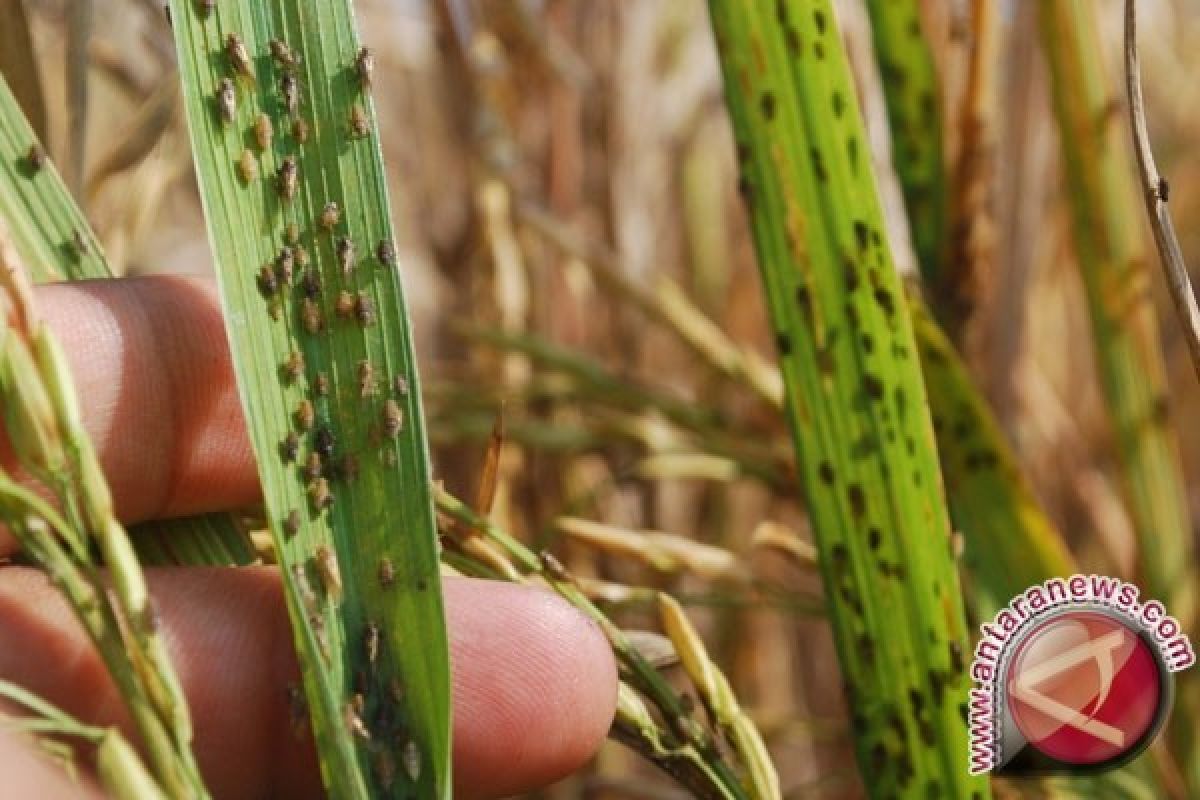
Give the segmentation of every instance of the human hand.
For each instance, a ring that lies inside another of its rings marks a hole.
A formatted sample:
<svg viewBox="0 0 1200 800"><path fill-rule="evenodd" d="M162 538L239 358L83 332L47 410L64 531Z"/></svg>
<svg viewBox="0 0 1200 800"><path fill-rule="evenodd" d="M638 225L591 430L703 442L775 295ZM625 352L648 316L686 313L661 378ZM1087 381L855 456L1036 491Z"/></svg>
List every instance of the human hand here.
<svg viewBox="0 0 1200 800"><path fill-rule="evenodd" d="M37 292L38 307L69 355L88 430L97 448L121 518L125 523L241 507L259 500L257 475L237 398L218 301L211 280L159 277L41 287ZM444 585L453 672L455 798L502 797L548 783L580 766L603 740L613 717L617 673L606 640L588 620L553 595L513 585L453 578ZM174 568L147 571L174 660L189 699L196 731L195 751L214 797L321 796L311 735L293 731L285 687L300 680L277 574L273 569ZM8 566L0 570L0 677L22 685L91 724L117 724L133 736L122 700L66 603L38 571ZM78 786L10 735L0 735L0 767L10 796L64 797L99 792L91 785ZM12 552L13 542L4 539L0 552Z"/></svg>

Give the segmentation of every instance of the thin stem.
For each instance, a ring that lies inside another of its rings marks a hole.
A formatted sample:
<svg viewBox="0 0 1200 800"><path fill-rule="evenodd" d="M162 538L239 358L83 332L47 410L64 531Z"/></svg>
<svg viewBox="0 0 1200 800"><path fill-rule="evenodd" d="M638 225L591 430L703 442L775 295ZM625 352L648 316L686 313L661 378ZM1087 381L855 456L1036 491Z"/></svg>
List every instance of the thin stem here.
<svg viewBox="0 0 1200 800"><path fill-rule="evenodd" d="M1142 96L1136 30L1136 0L1125 0L1125 64L1131 128L1143 190L1143 197L1171 296L1184 331L1193 367L1200 379L1200 311L1167 207L1168 183L1158 172L1150 145Z"/></svg>

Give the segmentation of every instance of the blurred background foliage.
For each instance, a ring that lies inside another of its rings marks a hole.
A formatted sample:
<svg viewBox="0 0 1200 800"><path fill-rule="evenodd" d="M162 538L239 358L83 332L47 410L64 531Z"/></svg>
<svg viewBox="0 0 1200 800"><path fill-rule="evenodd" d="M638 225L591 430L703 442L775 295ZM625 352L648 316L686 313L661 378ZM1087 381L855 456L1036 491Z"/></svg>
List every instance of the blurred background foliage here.
<svg viewBox="0 0 1200 800"><path fill-rule="evenodd" d="M503 407L504 438L492 517L535 547L550 547L627 628L654 627L655 611L632 586L668 587L685 603L769 741L787 797L860 797L842 692L783 418L776 410L779 379L763 365L774 358L748 227L737 189L737 167L704 0L358 0L359 27L378 62L375 98L426 389L436 474L459 496L474 496L497 413ZM968 78L979 32L967 1L923 0L922 20L942 80L943 140L951 165L966 141L983 162L970 198L951 194L949 214L970 210L972 281L954 297L955 336L1039 501L1083 570L1135 576L1138 551L1094 354L1043 47L1035 2L992 2L994 59L982 98ZM163 11L156 0L24 0L43 103L25 106L88 213L116 269L128 275L212 271ZM1141 4L1142 69L1151 130L1187 261L1199 262L1200 158L1193 144L1200 135L1200 5L1183 0ZM898 265L913 273L916 263L891 158L886 110L864 2L836 3L858 83ZM1191 425L1200 396L1156 266L1150 280L1192 519L1200 519L1200 426ZM542 797L676 797L680 792L618 745L608 745L585 770ZM1120 98L1121 3L1092 2L1115 97ZM0 65L20 98L38 96L12 77L16 1L0 0ZM985 112L986 136L965 125L967 100ZM1141 214L1126 219L1127 235L1147 240ZM68 58L72 42L86 42L86 59ZM596 519L612 528L599 530L561 517Z"/></svg>

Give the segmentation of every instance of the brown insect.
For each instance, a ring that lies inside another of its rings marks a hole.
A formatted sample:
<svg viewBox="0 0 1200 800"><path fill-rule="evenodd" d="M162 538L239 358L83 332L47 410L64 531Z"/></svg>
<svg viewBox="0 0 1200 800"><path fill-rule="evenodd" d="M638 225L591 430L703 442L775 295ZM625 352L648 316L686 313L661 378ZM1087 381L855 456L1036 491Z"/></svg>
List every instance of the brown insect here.
<svg viewBox="0 0 1200 800"><path fill-rule="evenodd" d="M241 37L236 33L230 33L226 38L225 46L228 57L235 72L248 79L251 83L255 82L251 60L245 44Z"/></svg>
<svg viewBox="0 0 1200 800"><path fill-rule="evenodd" d="M298 167L294 156L288 156L283 159L278 174L278 186L281 197L287 202L291 202L295 196L298 184Z"/></svg>
<svg viewBox="0 0 1200 800"><path fill-rule="evenodd" d="M304 298L301 308L301 316L304 327L310 333L314 334L318 333L324 329L324 318L319 305L309 298Z"/></svg>
<svg viewBox="0 0 1200 800"><path fill-rule="evenodd" d="M300 233L297 223L293 222L289 222L286 226L285 231L285 238L288 244L295 245L299 242Z"/></svg>
<svg viewBox="0 0 1200 800"><path fill-rule="evenodd" d="M219 82L217 92L217 103L221 118L228 123L232 123L235 119L237 108L237 100L235 87L231 80L224 78Z"/></svg>
<svg viewBox="0 0 1200 800"><path fill-rule="evenodd" d="M286 110L290 116L296 116L299 109L299 83L295 76L290 73L286 73L282 78L280 84Z"/></svg>
<svg viewBox="0 0 1200 800"><path fill-rule="evenodd" d="M395 267L396 263L396 255L394 246L390 239L385 239L380 241L376 248L376 256L381 263L388 267Z"/></svg>
<svg viewBox="0 0 1200 800"><path fill-rule="evenodd" d="M317 571L327 596L335 603L340 601L343 589L342 581L336 555L328 545L322 544L315 549L314 557Z"/></svg>
<svg viewBox="0 0 1200 800"><path fill-rule="evenodd" d="M329 488L328 481L322 477L309 484L308 493L310 502L315 510L319 512L331 506L333 502L333 496Z"/></svg>
<svg viewBox="0 0 1200 800"><path fill-rule="evenodd" d="M341 213L340 209L336 201L330 201L325 204L320 216L320 224L326 229L332 229L339 223Z"/></svg>
<svg viewBox="0 0 1200 800"><path fill-rule="evenodd" d="M377 660L381 636L379 625L372 621L368 621L364 627L363 641L364 645L364 653L369 664L373 665Z"/></svg>
<svg viewBox="0 0 1200 800"><path fill-rule="evenodd" d="M298 453L299 445L299 440L297 436L294 432L289 432L280 444L280 451L282 459L286 463L291 463L295 461Z"/></svg>
<svg viewBox="0 0 1200 800"><path fill-rule="evenodd" d="M323 476L323 465L319 454L314 452L309 454L303 470L303 475L306 480L311 481L316 481Z"/></svg>
<svg viewBox="0 0 1200 800"><path fill-rule="evenodd" d="M377 572L380 585L384 588L388 588L395 584L395 570L391 559L385 556L380 559Z"/></svg>
<svg viewBox="0 0 1200 800"><path fill-rule="evenodd" d="M46 156L45 152L39 144L35 143L29 146L27 153L27 161L31 170L35 172L40 171L44 165L46 160Z"/></svg>
<svg viewBox="0 0 1200 800"><path fill-rule="evenodd" d="M364 398L375 394L376 390L376 386L375 371L373 365L367 360L358 361L357 372L360 391L360 396Z"/></svg>
<svg viewBox="0 0 1200 800"><path fill-rule="evenodd" d="M284 42L278 39L271 39L269 42L269 49L273 57L282 69L293 71L298 68L300 61L300 57L292 51L290 47Z"/></svg>
<svg viewBox="0 0 1200 800"><path fill-rule="evenodd" d="M361 718L355 710L352 703L348 703L345 708L343 714L346 727L349 732L354 735L364 739L371 739L370 734Z"/></svg>
<svg viewBox="0 0 1200 800"><path fill-rule="evenodd" d="M285 518L282 524L282 528L286 536L290 538L296 534L299 530L301 522L300 516L298 510L292 509Z"/></svg>
<svg viewBox="0 0 1200 800"><path fill-rule="evenodd" d="M374 69L374 56L368 48L362 47L358 52L355 62L355 68L360 82L363 88L370 88L372 84Z"/></svg>
<svg viewBox="0 0 1200 800"><path fill-rule="evenodd" d="M317 598L308 580L307 573L303 565L297 564L292 566L293 580L302 603L306 610L311 615L317 615L319 608Z"/></svg>
<svg viewBox="0 0 1200 800"><path fill-rule="evenodd" d="M409 390L408 387L408 383L405 377L401 375L396 375L393 382L395 394L402 397L407 396Z"/></svg>
<svg viewBox="0 0 1200 800"><path fill-rule="evenodd" d="M327 375L323 372L319 372L314 381L314 389L317 395L322 396L327 396L329 392L329 384Z"/></svg>
<svg viewBox="0 0 1200 800"><path fill-rule="evenodd" d="M372 298L365 292L360 291L357 296L355 308L355 313L359 323L362 327L367 327L375 323L375 307Z"/></svg>
<svg viewBox="0 0 1200 800"><path fill-rule="evenodd" d="M249 149L243 149L238 162L238 167L240 176L243 182L247 184L251 183L257 178L258 172L257 162Z"/></svg>
<svg viewBox="0 0 1200 800"><path fill-rule="evenodd" d="M264 151L270 147L273 136L273 126L269 117L264 113L260 112L256 117L254 125L254 132L255 138L260 149Z"/></svg>
<svg viewBox="0 0 1200 800"><path fill-rule="evenodd" d="M197 5L202 15L208 16L216 7L216 0L197 0Z"/></svg>
<svg viewBox="0 0 1200 800"><path fill-rule="evenodd" d="M301 288L306 298L310 299L314 299L320 294L321 288L321 284L319 276L315 270L310 268L306 270L301 280Z"/></svg>
<svg viewBox="0 0 1200 800"><path fill-rule="evenodd" d="M389 398L385 401L382 414L384 431L388 437L395 437L402 430L404 418L402 410L393 398Z"/></svg>
<svg viewBox="0 0 1200 800"><path fill-rule="evenodd" d="M278 290L278 283L275 273L269 265L264 265L259 271L257 280L260 291L268 298L276 294Z"/></svg>
<svg viewBox="0 0 1200 800"><path fill-rule="evenodd" d="M297 117L293 120L291 129L293 138L300 144L305 144L309 137L310 128L306 120L301 117Z"/></svg>
<svg viewBox="0 0 1200 800"><path fill-rule="evenodd" d="M356 138L367 137L370 133L370 120L363 108L357 104L351 107L350 120L350 127L351 135Z"/></svg>
<svg viewBox="0 0 1200 800"><path fill-rule="evenodd" d="M339 265L340 265L343 275L348 277L354 270L356 265L356 259L355 248L352 240L347 237L339 237L335 244L335 251Z"/></svg>
<svg viewBox="0 0 1200 800"><path fill-rule="evenodd" d="M287 360L284 364L284 373L289 382L293 382L300 378L304 373L305 367L305 359L303 355L300 351L292 351L289 355Z"/></svg>
<svg viewBox="0 0 1200 800"><path fill-rule="evenodd" d="M300 401L294 413L295 419L297 424L300 429L306 431L312 429L315 419L315 412L312 404L308 399Z"/></svg>
<svg viewBox="0 0 1200 800"><path fill-rule="evenodd" d="M417 782L420 776L421 766L421 755L415 741L411 740L406 741L401 750L401 762L405 772L409 778L413 783Z"/></svg>
<svg viewBox="0 0 1200 800"><path fill-rule="evenodd" d="M291 285L294 276L295 262L295 257L294 250L288 246L284 246L276 258L276 266L279 276L286 284Z"/></svg>
<svg viewBox="0 0 1200 800"><path fill-rule="evenodd" d="M304 268L308 266L310 262L310 258L307 250L301 245L297 244L293 247L297 265L301 268Z"/></svg>
<svg viewBox="0 0 1200 800"><path fill-rule="evenodd" d="M335 311L339 317L348 319L354 314L355 302L353 295L348 291L342 290L339 294L335 304Z"/></svg>
<svg viewBox="0 0 1200 800"><path fill-rule="evenodd" d="M324 460L328 461L332 461L336 444L336 441L333 433L327 425L321 424L316 430L314 437L314 447Z"/></svg>

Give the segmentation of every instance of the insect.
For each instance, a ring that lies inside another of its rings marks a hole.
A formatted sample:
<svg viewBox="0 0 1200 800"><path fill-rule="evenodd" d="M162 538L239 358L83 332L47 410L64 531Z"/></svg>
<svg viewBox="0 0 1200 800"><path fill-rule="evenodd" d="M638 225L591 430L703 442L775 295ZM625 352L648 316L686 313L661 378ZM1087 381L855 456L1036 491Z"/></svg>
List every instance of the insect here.
<svg viewBox="0 0 1200 800"><path fill-rule="evenodd" d="M300 61L300 57L292 51L290 47L284 42L278 39L271 39L269 42L269 50L279 66L286 70L293 71L298 68Z"/></svg>
<svg viewBox="0 0 1200 800"><path fill-rule="evenodd" d="M298 143L303 144L307 142L309 134L309 126L306 120L301 117L297 117L293 120L292 127L292 133L293 137Z"/></svg>
<svg viewBox="0 0 1200 800"><path fill-rule="evenodd" d="M323 372L319 372L316 377L314 383L314 389L318 396L326 396L329 392L328 376Z"/></svg>
<svg viewBox="0 0 1200 800"><path fill-rule="evenodd" d="M305 297L311 300L316 298L320 294L321 286L319 275L315 270L310 268L306 270L301 281L301 287Z"/></svg>
<svg viewBox="0 0 1200 800"><path fill-rule="evenodd" d="M80 230L76 229L72 231L72 243L78 257L82 257L90 253L90 245L88 241Z"/></svg>
<svg viewBox="0 0 1200 800"><path fill-rule="evenodd" d="M308 619L321 654L324 660L328 662L331 656L331 649L328 634L324 617L318 613L314 612L309 614Z"/></svg>
<svg viewBox="0 0 1200 800"><path fill-rule="evenodd" d="M344 721L348 731L354 735L364 739L371 739L370 734L358 713L355 711L352 703L348 703L344 710Z"/></svg>
<svg viewBox="0 0 1200 800"><path fill-rule="evenodd" d="M269 265L264 265L259 271L257 280L260 290L265 296L270 297L277 293L278 289L278 283L275 273Z"/></svg>
<svg viewBox="0 0 1200 800"><path fill-rule="evenodd" d="M295 245L299 242L300 233L297 223L293 222L289 222L286 226L285 231L285 237L288 244Z"/></svg>
<svg viewBox="0 0 1200 800"><path fill-rule="evenodd" d="M363 47L358 52L355 62L355 67L358 77L363 88L371 88L374 69L374 56L368 48Z"/></svg>
<svg viewBox="0 0 1200 800"><path fill-rule="evenodd" d="M376 255L379 261L384 265L388 267L394 267L396 263L396 255L394 246L390 239L385 239L380 241L376 248Z"/></svg>
<svg viewBox="0 0 1200 800"><path fill-rule="evenodd" d="M410 780L415 783L419 779L421 767L421 758L419 750L415 742L411 739L406 741L401 751L401 761L405 771Z"/></svg>
<svg viewBox="0 0 1200 800"><path fill-rule="evenodd" d="M389 398L384 402L383 413L383 423L385 434L393 438L400 432L403 426L403 412L394 399Z"/></svg>
<svg viewBox="0 0 1200 800"><path fill-rule="evenodd" d="M315 549L314 557L319 577L327 595L335 604L341 600L343 586L336 554L328 545L322 544Z"/></svg>
<svg viewBox="0 0 1200 800"><path fill-rule="evenodd" d="M264 113L260 112L256 117L254 125L254 133L259 149L264 151L270 147L273 136L273 126L269 117Z"/></svg>
<svg viewBox="0 0 1200 800"><path fill-rule="evenodd" d="M309 333L316 334L324 329L324 319L320 307L311 299L305 298L301 307L301 316L305 328Z"/></svg>
<svg viewBox="0 0 1200 800"><path fill-rule="evenodd" d="M241 154L238 163L238 167L241 179L244 183L249 184L257 177L258 171L257 163L253 155L249 149L244 149Z"/></svg>
<svg viewBox="0 0 1200 800"><path fill-rule="evenodd" d="M315 420L315 412L312 403L306 399L300 401L294 413L295 419L300 429L306 431L311 429Z"/></svg>
<svg viewBox="0 0 1200 800"><path fill-rule="evenodd" d="M255 82L252 65L245 43L237 33L229 33L226 39L226 52L235 72L249 79L251 83Z"/></svg>
<svg viewBox="0 0 1200 800"><path fill-rule="evenodd" d="M350 128L352 136L359 138L368 136L370 132L370 122L368 116L361 106L355 105L351 107L350 122Z"/></svg>
<svg viewBox="0 0 1200 800"><path fill-rule="evenodd" d="M299 513L296 509L291 509L282 524L282 528L286 536L291 537L295 535L299 530L301 522Z"/></svg>
<svg viewBox="0 0 1200 800"><path fill-rule="evenodd" d="M340 209L336 201L330 201L325 204L320 216L320 224L327 229L332 229L337 225L340 219Z"/></svg>
<svg viewBox="0 0 1200 800"><path fill-rule="evenodd" d="M278 185L280 194L286 202L292 201L297 191L298 179L298 166L293 156L287 156L283 160L278 173Z"/></svg>
<svg viewBox="0 0 1200 800"><path fill-rule="evenodd" d="M355 248L352 240L347 237L339 237L335 244L335 252L344 276L349 276L355 269L356 261Z"/></svg>
<svg viewBox="0 0 1200 800"><path fill-rule="evenodd" d="M315 452L309 454L307 461L303 470L303 474L306 480L311 481L316 481L323 476L323 466L320 456Z"/></svg>
<svg viewBox="0 0 1200 800"><path fill-rule="evenodd" d="M365 292L360 291L356 299L355 312L357 319L361 326L367 327L375 323L375 309L373 301L369 295Z"/></svg>
<svg viewBox="0 0 1200 800"><path fill-rule="evenodd" d="M395 584L395 571L394 566L389 557L381 557L378 567L378 577L380 584L383 588L388 588Z"/></svg>
<svg viewBox="0 0 1200 800"><path fill-rule="evenodd" d="M292 351L289 355L287 360L284 364L284 373L289 382L293 382L303 375L305 368L305 359L303 355L300 351Z"/></svg>
<svg viewBox="0 0 1200 800"><path fill-rule="evenodd" d="M408 395L408 384L406 378L400 374L394 377L394 390L396 394L402 397Z"/></svg>
<svg viewBox="0 0 1200 800"><path fill-rule="evenodd" d="M354 298L349 291L343 290L339 294L335 306L335 310L338 316L344 318L348 318L353 315L355 307L355 302Z"/></svg>
<svg viewBox="0 0 1200 800"><path fill-rule="evenodd" d="M316 511L320 511L325 509L332 505L333 501L333 496L329 488L328 481L323 478L319 478L309 484L308 491L310 502Z"/></svg>
<svg viewBox="0 0 1200 800"><path fill-rule="evenodd" d="M276 266L280 277L286 284L291 285L294 276L295 258L294 250L288 246L284 246L280 252L276 259Z"/></svg>
<svg viewBox="0 0 1200 800"><path fill-rule="evenodd" d="M198 0L197 4L201 13L206 16L215 9L216 4L216 0Z"/></svg>
<svg viewBox="0 0 1200 800"><path fill-rule="evenodd" d="M358 361L357 372L360 391L360 397L366 397L375 394L376 388L375 371L373 366L368 360Z"/></svg>
<svg viewBox="0 0 1200 800"><path fill-rule="evenodd" d="M280 85L284 100L285 107L289 115L293 117L297 115L299 107L299 84L295 76L288 72L282 77Z"/></svg>
<svg viewBox="0 0 1200 800"><path fill-rule="evenodd" d="M237 107L237 102L236 93L233 82L227 78L223 78L218 85L217 94L217 104L221 117L224 121L229 123L233 122L236 115Z"/></svg>
<svg viewBox="0 0 1200 800"><path fill-rule="evenodd" d="M35 143L29 147L27 154L27 159L30 169L35 172L40 171L44 165L46 160L46 156L45 152L39 144Z"/></svg>
<svg viewBox="0 0 1200 800"><path fill-rule="evenodd" d="M377 660L381 636L379 625L372 621L368 621L364 628L364 650L368 663L373 665Z"/></svg>
<svg viewBox="0 0 1200 800"><path fill-rule="evenodd" d="M280 444L280 451L282 459L286 463L290 463L294 462L297 456L299 447L299 440L297 436L294 432L289 432Z"/></svg>
<svg viewBox="0 0 1200 800"><path fill-rule="evenodd" d="M302 268L307 267L310 262L308 251L302 246L297 244L293 247L297 265Z"/></svg>
<svg viewBox="0 0 1200 800"><path fill-rule="evenodd" d="M334 435L327 425L322 424L317 428L314 438L314 449L327 461L332 461L336 443Z"/></svg>

